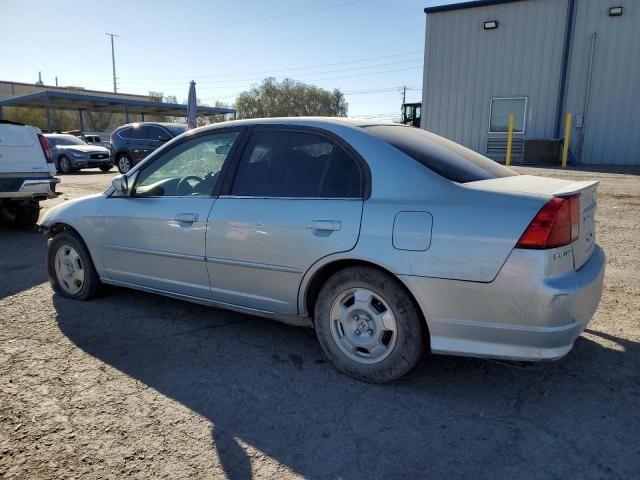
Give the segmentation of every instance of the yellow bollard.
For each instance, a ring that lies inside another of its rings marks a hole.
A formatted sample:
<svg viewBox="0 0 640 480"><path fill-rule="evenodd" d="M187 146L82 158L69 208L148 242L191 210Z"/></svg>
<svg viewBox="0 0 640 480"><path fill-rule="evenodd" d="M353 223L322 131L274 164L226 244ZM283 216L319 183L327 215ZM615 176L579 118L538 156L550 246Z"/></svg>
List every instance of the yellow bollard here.
<svg viewBox="0 0 640 480"><path fill-rule="evenodd" d="M568 152L570 140L571 129L572 117L571 113L567 113L566 117L565 128L564 142L562 156L562 167L565 168L567 167L568 156Z"/></svg>
<svg viewBox="0 0 640 480"><path fill-rule="evenodd" d="M511 162L512 139L513 135L514 117L515 116L511 113L509 116L508 133L507 147L506 156L506 165L509 166Z"/></svg>

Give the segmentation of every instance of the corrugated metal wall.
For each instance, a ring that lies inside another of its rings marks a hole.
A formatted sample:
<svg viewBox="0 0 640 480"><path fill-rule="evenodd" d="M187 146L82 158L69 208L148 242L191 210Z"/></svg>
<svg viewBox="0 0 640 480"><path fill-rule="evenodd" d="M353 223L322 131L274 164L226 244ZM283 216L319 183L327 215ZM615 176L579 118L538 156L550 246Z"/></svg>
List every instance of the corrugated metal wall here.
<svg viewBox="0 0 640 480"><path fill-rule="evenodd" d="M553 134L559 87L567 9L567 0L532 0L428 14L427 21L423 97L423 127L485 154L488 138L490 101L492 97L507 97L524 96L528 97L527 118L525 134L527 138L551 138ZM499 24L497 30L485 31L482 23L489 20L497 20Z"/></svg>
<svg viewBox="0 0 640 480"><path fill-rule="evenodd" d="M640 165L640 0L618 0L609 2L601 0L577 0L574 32L569 67L567 98L565 110L574 114L574 126L577 115L584 114L584 138L580 163L601 164ZM593 60L588 108L585 114L585 101L593 32L597 34ZM581 128L573 128L571 145L572 151L580 155ZM613 6L623 6L623 15L619 17L608 17L608 9Z"/></svg>

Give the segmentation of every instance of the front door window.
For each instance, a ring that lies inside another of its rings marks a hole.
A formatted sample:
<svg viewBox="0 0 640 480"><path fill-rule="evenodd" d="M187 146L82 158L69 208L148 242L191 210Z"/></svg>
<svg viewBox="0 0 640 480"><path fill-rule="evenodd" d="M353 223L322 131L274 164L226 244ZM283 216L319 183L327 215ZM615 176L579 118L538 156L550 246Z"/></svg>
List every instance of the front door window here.
<svg viewBox="0 0 640 480"><path fill-rule="evenodd" d="M150 165L141 171L133 195L139 197L211 196L218 180L223 165L238 136L238 132L227 132L199 137L185 142L170 150L158 158Z"/></svg>

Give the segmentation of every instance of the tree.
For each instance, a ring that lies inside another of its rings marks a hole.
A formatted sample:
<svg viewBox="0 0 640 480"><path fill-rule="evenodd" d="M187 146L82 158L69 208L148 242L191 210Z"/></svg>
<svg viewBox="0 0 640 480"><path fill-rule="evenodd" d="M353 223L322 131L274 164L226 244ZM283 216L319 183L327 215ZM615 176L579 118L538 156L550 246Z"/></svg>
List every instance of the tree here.
<svg viewBox="0 0 640 480"><path fill-rule="evenodd" d="M162 102L163 100L163 92L153 91L149 91L149 100L155 102Z"/></svg>
<svg viewBox="0 0 640 480"><path fill-rule="evenodd" d="M285 79L280 83L274 78L269 77L263 80L262 84L240 93L236 100L236 107L239 118L314 116L347 116L348 105L342 92L336 88L332 92L312 85L308 85L292 79Z"/></svg>
<svg viewBox="0 0 640 480"><path fill-rule="evenodd" d="M219 115L202 116L197 118L197 125L198 127L211 124L223 122L232 119L233 115L231 114L217 114ZM227 108L231 108L228 104L217 100L214 104L214 107ZM198 97L197 102L198 105L206 106L210 106L202 102Z"/></svg>

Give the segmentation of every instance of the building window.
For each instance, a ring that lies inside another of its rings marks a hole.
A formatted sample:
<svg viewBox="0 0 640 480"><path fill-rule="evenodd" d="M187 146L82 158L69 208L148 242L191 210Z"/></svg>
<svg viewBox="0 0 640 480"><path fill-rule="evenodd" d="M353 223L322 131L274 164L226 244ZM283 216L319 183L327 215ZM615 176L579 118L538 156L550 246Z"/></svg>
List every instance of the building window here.
<svg viewBox="0 0 640 480"><path fill-rule="evenodd" d="M514 114L514 133L524 133L526 122L526 115L527 97L514 97L512 98L492 98L490 108L490 124L489 133L507 133L509 125L509 115Z"/></svg>

